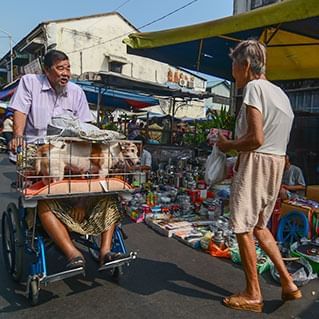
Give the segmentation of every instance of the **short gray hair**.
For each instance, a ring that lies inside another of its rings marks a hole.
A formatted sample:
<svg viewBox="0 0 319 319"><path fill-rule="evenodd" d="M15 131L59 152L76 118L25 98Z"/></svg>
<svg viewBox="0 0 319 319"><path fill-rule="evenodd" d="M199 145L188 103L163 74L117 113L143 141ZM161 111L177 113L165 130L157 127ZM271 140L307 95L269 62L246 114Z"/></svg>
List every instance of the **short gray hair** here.
<svg viewBox="0 0 319 319"><path fill-rule="evenodd" d="M232 60L236 62L241 64L248 63L250 64L251 71L255 74L259 75L260 74L264 74L266 69L266 49L263 44L256 40L246 40L241 42L233 49L231 49L230 56Z"/></svg>

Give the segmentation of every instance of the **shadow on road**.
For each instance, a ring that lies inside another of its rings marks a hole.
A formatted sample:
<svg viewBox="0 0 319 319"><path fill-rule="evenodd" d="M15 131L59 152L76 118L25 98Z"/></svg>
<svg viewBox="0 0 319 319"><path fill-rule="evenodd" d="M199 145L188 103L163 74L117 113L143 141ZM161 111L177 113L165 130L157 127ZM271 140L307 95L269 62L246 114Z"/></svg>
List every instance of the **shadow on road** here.
<svg viewBox="0 0 319 319"><path fill-rule="evenodd" d="M230 292L220 287L187 273L175 264L171 263L139 258L135 263L128 268L124 268L125 275L120 282L121 288L140 295L148 295L157 293L161 291L169 291L177 294L195 298L200 298L221 301L222 297L230 294ZM8 305L0 309L0 313L8 313L30 307L30 304L24 295L25 285L20 285L13 282L5 272L3 263L1 263L2 273L2 283L0 287L0 295L5 300ZM104 281L111 281L112 279L109 273L101 272L97 272L97 265L92 261L88 260L88 269L85 279L81 276L64 280L64 284L68 286L71 291L68 296L81 293L95 288L104 285ZM54 298L60 297L45 287L41 287L40 294L40 305L48 302ZM85 257L89 260L89 255Z"/></svg>
<svg viewBox="0 0 319 319"><path fill-rule="evenodd" d="M230 292L214 284L187 273L181 268L174 263L151 260L142 258L139 258L134 265L134 274L123 282L122 286L131 291L141 295L147 295L156 293L163 290L174 292L178 294L198 298L221 300L221 296L225 296L230 294Z"/></svg>

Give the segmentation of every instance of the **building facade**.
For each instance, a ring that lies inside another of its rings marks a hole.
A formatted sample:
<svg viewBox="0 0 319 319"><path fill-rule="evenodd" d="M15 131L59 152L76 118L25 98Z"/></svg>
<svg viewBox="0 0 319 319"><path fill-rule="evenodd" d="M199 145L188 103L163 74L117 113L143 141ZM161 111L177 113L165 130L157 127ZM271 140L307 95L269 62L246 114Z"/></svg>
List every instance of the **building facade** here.
<svg viewBox="0 0 319 319"><path fill-rule="evenodd" d="M196 91L205 92L206 86L206 80L186 71L175 68L166 64L142 57L127 54L125 44L121 41L129 34L138 30L118 12L112 12L103 14L50 21L41 23L36 27L14 46L13 64L14 79L26 73L36 73L41 72L40 58L50 49L57 49L65 52L70 57L72 76L76 78L83 73L97 73L101 71L107 71L116 72L140 80L163 84L177 84L183 88L188 88ZM0 59L0 69L5 69L7 74L1 74L9 79L10 71L10 52ZM191 116L192 110L190 106L189 110ZM201 108L204 113L203 102Z"/></svg>
<svg viewBox="0 0 319 319"><path fill-rule="evenodd" d="M218 80L214 81L208 81L206 91L210 93L215 94L211 97L206 99L205 102L205 110L221 110L221 108L226 108L224 109L229 110L230 106L230 99L231 85L228 81L224 80Z"/></svg>

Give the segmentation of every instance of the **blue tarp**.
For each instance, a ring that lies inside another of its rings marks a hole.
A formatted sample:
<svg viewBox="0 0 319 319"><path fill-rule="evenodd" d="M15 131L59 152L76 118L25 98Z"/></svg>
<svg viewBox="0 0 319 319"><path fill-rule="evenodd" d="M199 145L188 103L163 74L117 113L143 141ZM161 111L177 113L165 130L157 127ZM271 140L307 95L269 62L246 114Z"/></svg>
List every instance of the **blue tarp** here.
<svg viewBox="0 0 319 319"><path fill-rule="evenodd" d="M99 89L101 90L102 97L101 102L101 106L106 107L117 108L121 108L129 110L132 108L139 109L154 105L159 105L159 100L149 96L122 91L104 88L100 88L88 81L73 81L81 86L85 93L89 103L97 104L97 100ZM19 81L17 81L14 86L4 90L0 91L0 100L7 100L11 98L15 91Z"/></svg>
<svg viewBox="0 0 319 319"><path fill-rule="evenodd" d="M100 89L101 95L101 106L106 107L117 108L121 108L130 110L131 108L135 109L139 109L159 104L159 100L155 98L149 96L128 92L110 89L104 87L100 88L88 81L76 81L76 83L81 86L85 93L89 102L90 103L97 104L98 94Z"/></svg>

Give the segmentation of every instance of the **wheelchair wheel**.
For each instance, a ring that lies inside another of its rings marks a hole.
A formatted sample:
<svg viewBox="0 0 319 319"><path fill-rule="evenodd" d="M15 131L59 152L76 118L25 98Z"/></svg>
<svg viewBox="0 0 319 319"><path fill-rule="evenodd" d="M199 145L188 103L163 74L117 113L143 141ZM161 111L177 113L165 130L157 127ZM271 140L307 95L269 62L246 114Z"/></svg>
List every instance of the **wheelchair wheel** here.
<svg viewBox="0 0 319 319"><path fill-rule="evenodd" d="M28 298L32 306L34 306L38 304L40 287L38 286L40 285L39 281L37 277L33 277L35 278L30 279L29 283L28 292Z"/></svg>
<svg viewBox="0 0 319 319"><path fill-rule="evenodd" d="M309 229L309 222L307 218L303 213L297 212L291 212L281 218L279 222L277 233L277 241L282 243L285 245L291 245L292 243L297 241L304 237L308 237Z"/></svg>
<svg viewBox="0 0 319 319"><path fill-rule="evenodd" d="M4 261L6 267L9 273L14 280L20 282L23 275L24 265L24 253L23 236L21 226L19 219L19 213L17 208L14 203L10 203L7 208L3 215L2 220L2 245Z"/></svg>

